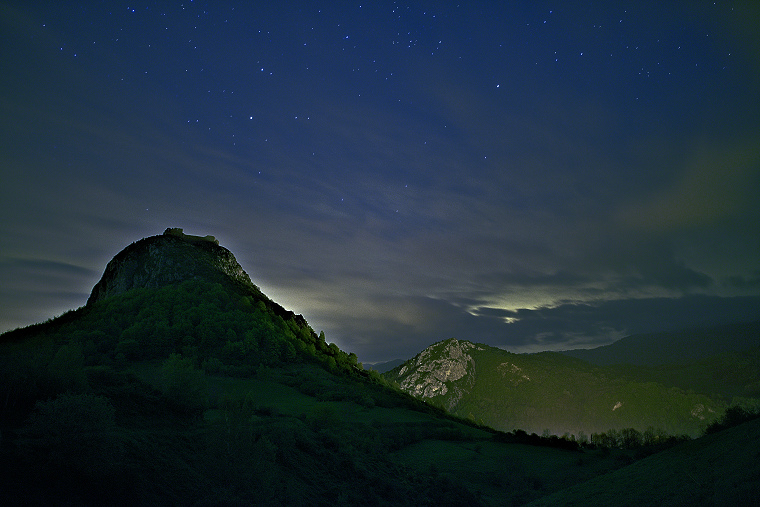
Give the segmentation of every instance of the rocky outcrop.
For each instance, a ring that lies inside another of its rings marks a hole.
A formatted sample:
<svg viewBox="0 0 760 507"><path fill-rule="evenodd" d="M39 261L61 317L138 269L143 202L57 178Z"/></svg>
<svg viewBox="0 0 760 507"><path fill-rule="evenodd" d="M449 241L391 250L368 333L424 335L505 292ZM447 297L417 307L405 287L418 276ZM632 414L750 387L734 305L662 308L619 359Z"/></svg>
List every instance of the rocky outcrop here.
<svg viewBox="0 0 760 507"><path fill-rule="evenodd" d="M530 377L523 372L523 369L514 364L509 362L505 362L500 364L497 368L498 373L512 386L516 386L525 381L529 381Z"/></svg>
<svg viewBox="0 0 760 507"><path fill-rule="evenodd" d="M163 235L145 238L132 244L120 252L109 262L101 279L94 287L86 305L126 292L134 288L156 288L188 280L201 279L226 286L231 285L238 290L263 296L229 250L219 245L217 240L211 236L202 237L183 234L182 229L167 229Z"/></svg>
<svg viewBox="0 0 760 507"><path fill-rule="evenodd" d="M395 380L401 389L415 397L440 401L447 410L453 410L459 402L473 387L475 380L475 363L469 352L473 350L482 350L482 348L468 341L461 341L454 338L434 344L403 365L395 376Z"/></svg>

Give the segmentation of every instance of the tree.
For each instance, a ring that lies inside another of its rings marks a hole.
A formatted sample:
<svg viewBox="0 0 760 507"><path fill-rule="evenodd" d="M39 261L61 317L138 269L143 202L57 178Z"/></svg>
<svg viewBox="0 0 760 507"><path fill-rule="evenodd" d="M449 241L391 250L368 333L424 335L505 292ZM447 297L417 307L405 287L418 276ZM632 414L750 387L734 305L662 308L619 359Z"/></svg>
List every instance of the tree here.
<svg viewBox="0 0 760 507"><path fill-rule="evenodd" d="M631 449L639 447L642 445L642 438L641 433L633 428L626 428L621 430L620 434L620 438L621 444L624 448Z"/></svg>
<svg viewBox="0 0 760 507"><path fill-rule="evenodd" d="M642 444L645 446L650 446L654 445L657 441L657 435L654 426L648 426L644 432L642 436Z"/></svg>
<svg viewBox="0 0 760 507"><path fill-rule="evenodd" d="M162 365L162 393L169 402L181 411L193 414L200 414L208 405L207 379L205 373L194 366L192 358L184 358L176 353L171 355Z"/></svg>
<svg viewBox="0 0 760 507"><path fill-rule="evenodd" d="M86 389L87 385L86 375L84 371L84 363L85 359L81 345L75 342L60 347L51 361L48 367L48 371L52 381L52 386L56 393L69 391L74 392L80 392Z"/></svg>
<svg viewBox="0 0 760 507"><path fill-rule="evenodd" d="M746 410L740 406L733 406L728 408L727 408L721 419L710 424L704 431L705 434L715 433L724 429L730 428L756 418L760 417L760 412L755 412Z"/></svg>
<svg viewBox="0 0 760 507"><path fill-rule="evenodd" d="M122 353L126 358L131 360L139 358L140 352L140 346L136 339L127 339L119 342L116 347L115 351L117 354Z"/></svg>

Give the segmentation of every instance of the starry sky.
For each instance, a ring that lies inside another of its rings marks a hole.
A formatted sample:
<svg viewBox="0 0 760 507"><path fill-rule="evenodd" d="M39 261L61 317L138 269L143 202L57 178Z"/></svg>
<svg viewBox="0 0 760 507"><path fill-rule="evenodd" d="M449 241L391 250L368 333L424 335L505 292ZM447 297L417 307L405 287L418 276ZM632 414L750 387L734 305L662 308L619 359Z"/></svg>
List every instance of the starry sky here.
<svg viewBox="0 0 760 507"><path fill-rule="evenodd" d="M187 234L215 235L269 297L306 318L313 328L365 363L411 357L433 342L454 337L524 352L597 346L630 334L760 318L760 4L756 2L585 1L465 2L330 2L114 1L0 3L0 331L41 321L83 305L109 260L130 242L180 226Z"/></svg>

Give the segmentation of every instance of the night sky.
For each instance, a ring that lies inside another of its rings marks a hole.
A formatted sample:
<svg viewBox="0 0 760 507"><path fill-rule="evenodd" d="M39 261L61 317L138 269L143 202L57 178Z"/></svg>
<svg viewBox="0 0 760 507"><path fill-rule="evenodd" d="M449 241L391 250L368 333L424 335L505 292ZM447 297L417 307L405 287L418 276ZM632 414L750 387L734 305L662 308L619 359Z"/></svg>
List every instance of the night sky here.
<svg viewBox="0 0 760 507"><path fill-rule="evenodd" d="M269 297L304 317L331 342L369 362L411 357L433 342L455 336L520 352L597 346L629 334L760 318L760 2L205 2L0 2L0 331L38 322L83 305L109 260L131 242L180 226L187 234L215 235Z"/></svg>

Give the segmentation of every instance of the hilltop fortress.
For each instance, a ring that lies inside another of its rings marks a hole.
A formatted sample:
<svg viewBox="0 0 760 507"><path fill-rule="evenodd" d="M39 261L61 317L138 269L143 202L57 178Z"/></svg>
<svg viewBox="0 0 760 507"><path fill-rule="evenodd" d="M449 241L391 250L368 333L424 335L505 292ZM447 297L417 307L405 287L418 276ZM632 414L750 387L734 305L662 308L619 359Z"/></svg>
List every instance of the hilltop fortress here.
<svg viewBox="0 0 760 507"><path fill-rule="evenodd" d="M203 237L199 236L191 235L184 234L182 228L168 228L164 231L164 235L177 237L189 242L210 242L219 245L219 241L213 236L209 235Z"/></svg>

